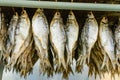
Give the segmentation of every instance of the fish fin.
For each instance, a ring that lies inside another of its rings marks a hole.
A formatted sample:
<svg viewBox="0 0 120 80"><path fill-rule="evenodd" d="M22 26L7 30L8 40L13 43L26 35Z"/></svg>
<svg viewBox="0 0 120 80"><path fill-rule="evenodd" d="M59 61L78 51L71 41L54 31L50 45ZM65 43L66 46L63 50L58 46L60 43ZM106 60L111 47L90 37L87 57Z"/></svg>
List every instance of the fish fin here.
<svg viewBox="0 0 120 80"><path fill-rule="evenodd" d="M85 57L85 62L87 62L89 65L90 59L91 48L90 47L86 47L87 49ZM86 61L86 60L87 60L88 61Z"/></svg>
<svg viewBox="0 0 120 80"><path fill-rule="evenodd" d="M53 63L56 64L57 64L58 60L56 57L53 47L52 46L50 47L53 57Z"/></svg>
<svg viewBox="0 0 120 80"><path fill-rule="evenodd" d="M69 51L67 44L66 46L67 54L67 64L71 64L72 62L72 53L70 53L70 49Z"/></svg>
<svg viewBox="0 0 120 80"><path fill-rule="evenodd" d="M52 46L50 46L50 49L52 53L52 54L54 58L54 54L55 54L53 50Z"/></svg>
<svg viewBox="0 0 120 80"><path fill-rule="evenodd" d="M116 57L116 62L117 66L119 66L120 68L120 54L117 54Z"/></svg>

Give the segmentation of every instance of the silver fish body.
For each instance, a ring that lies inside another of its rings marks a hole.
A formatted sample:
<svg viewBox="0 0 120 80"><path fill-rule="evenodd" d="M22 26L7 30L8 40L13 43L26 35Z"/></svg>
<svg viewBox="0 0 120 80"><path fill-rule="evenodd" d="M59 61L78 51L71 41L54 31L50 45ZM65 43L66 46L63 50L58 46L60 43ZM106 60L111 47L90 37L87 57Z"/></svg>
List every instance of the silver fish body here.
<svg viewBox="0 0 120 80"><path fill-rule="evenodd" d="M109 27L108 23L108 19L105 17L103 17L100 23L99 32L99 36L101 45L103 49L103 52L102 50L104 57L103 63L101 68L102 68L106 65L107 67L108 65L109 58L111 62L114 69L115 69L115 56L114 47L114 43L112 31Z"/></svg>
<svg viewBox="0 0 120 80"><path fill-rule="evenodd" d="M74 13L71 11L70 12L68 16L66 27L66 33L67 41L66 45L67 53L67 63L72 63L72 59L74 55L75 51L76 47L77 49L77 44L79 32L79 26L75 17Z"/></svg>
<svg viewBox="0 0 120 80"><path fill-rule="evenodd" d="M16 12L13 16L10 22L10 23L7 34L8 37L7 38L6 51L6 55L10 55L11 51L12 51L13 47L15 44L15 31L17 26L18 20L18 13Z"/></svg>
<svg viewBox="0 0 120 80"><path fill-rule="evenodd" d="M65 57L64 59L65 55L64 55L66 43L66 38L63 22L60 14L61 13L57 11L54 16L51 22L50 27L50 41L52 46L51 51L52 49L54 60L54 64L55 62L57 67L55 68L59 71L60 69L60 72L63 67L63 70L66 70L66 66Z"/></svg>
<svg viewBox="0 0 120 80"><path fill-rule="evenodd" d="M120 65L118 61L120 60L120 17L119 19L118 25L115 29L115 35L114 33L115 37L115 45L116 47L115 46L116 58L116 62L119 67Z"/></svg>
<svg viewBox="0 0 120 80"><path fill-rule="evenodd" d="M32 30L35 43L35 46L41 61L41 68L43 71L47 69L45 68L50 68L51 66L49 59L48 46L48 42L49 28L47 20L42 10L41 9L37 9L32 19Z"/></svg>
<svg viewBox="0 0 120 80"><path fill-rule="evenodd" d="M89 62L91 50L97 40L98 34L98 24L95 18L94 17L93 13L91 12L89 13L88 14L88 18L87 18L84 26L80 35L81 35L79 43L81 48L80 51L81 49L80 54L81 54L79 58L78 57L78 61L81 65L82 64L86 63L86 59L88 59L88 64Z"/></svg>
<svg viewBox="0 0 120 80"><path fill-rule="evenodd" d="M7 65L11 65L9 66L12 67L16 64L17 60L19 57L25 50L29 44L31 40L30 38L31 36L30 32L31 34L30 29L31 31L30 21L27 13L24 9L21 14L20 18L18 22L15 34L15 44L13 48L12 54L10 62L11 63Z"/></svg>

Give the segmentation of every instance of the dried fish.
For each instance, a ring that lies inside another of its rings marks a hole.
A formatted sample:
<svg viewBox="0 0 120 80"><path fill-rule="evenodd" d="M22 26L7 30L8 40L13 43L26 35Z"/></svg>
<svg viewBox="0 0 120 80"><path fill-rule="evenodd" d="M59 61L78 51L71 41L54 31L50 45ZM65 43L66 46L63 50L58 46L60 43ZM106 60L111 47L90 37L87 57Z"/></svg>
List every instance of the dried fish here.
<svg viewBox="0 0 120 80"><path fill-rule="evenodd" d="M85 24L81 33L80 42L79 40L80 48L80 55L77 61L78 66L80 64L81 65L86 63L86 61L87 59L89 64L89 62L91 50L97 40L98 32L98 24L95 18L94 17L93 13L91 12L88 13L88 18L86 20Z"/></svg>
<svg viewBox="0 0 120 80"><path fill-rule="evenodd" d="M115 58L114 45L113 36L112 31L109 27L108 23L108 19L105 17L103 17L100 23L99 32L99 36L101 45L103 49L102 54L103 52L104 58L103 63L101 68L102 70L105 65L106 65L108 70L109 70L109 58L111 62L114 69L115 69L115 65L116 63Z"/></svg>
<svg viewBox="0 0 120 80"><path fill-rule="evenodd" d="M55 13L50 25L50 38L51 46L52 44L51 50L53 54L54 62L55 65L56 63L56 71L59 71L57 72L61 71L65 71L66 69L65 54L66 39L66 37L63 23L60 12L56 11L58 12Z"/></svg>
<svg viewBox="0 0 120 80"><path fill-rule="evenodd" d="M79 32L79 26L76 20L76 19L74 14L71 10L70 13L69 13L67 22L66 27L67 43L66 42L67 56L67 64L71 64L72 63L72 59L75 53L76 47L77 49L77 44Z"/></svg>
<svg viewBox="0 0 120 80"><path fill-rule="evenodd" d="M116 62L119 67L120 67L120 17L119 20L117 28L115 28L115 45L116 47L115 46L116 58Z"/></svg>
<svg viewBox="0 0 120 80"><path fill-rule="evenodd" d="M13 16L10 22L10 23L7 34L7 39L6 50L6 54L5 55L7 56L3 56L8 59L9 57L10 59L10 53L12 52L13 48L13 47L15 44L15 31L17 26L18 20L18 13L16 12ZM8 60L7 59L7 61L8 61Z"/></svg>
<svg viewBox="0 0 120 80"><path fill-rule="evenodd" d="M18 71L21 75L22 76L26 77L27 74L31 72L33 65L32 60L32 56L34 53L34 48L32 47L33 45L33 40L31 36L31 41L27 48L26 49L23 54L22 53L18 59L16 67L15 65L16 71Z"/></svg>
<svg viewBox="0 0 120 80"><path fill-rule="evenodd" d="M12 69L10 68L12 67L16 64L17 60L19 57L26 49L30 43L31 40L30 35L31 35L30 32L31 34L30 28L31 30L30 21L28 15L26 11L27 10L23 10L22 12L19 20L18 23L15 34L15 44L13 48L12 55L10 61L9 65L8 63L8 68Z"/></svg>
<svg viewBox="0 0 120 80"><path fill-rule="evenodd" d="M1 9L0 7L0 61L3 57L3 61L5 56L4 54L5 52L5 44L7 36L7 26L5 20L5 16Z"/></svg>
<svg viewBox="0 0 120 80"><path fill-rule="evenodd" d="M32 19L32 25L33 35L35 43L35 47L38 53L40 60L40 64L41 68L40 68L42 72L46 72L45 71L52 68L51 64L49 60L48 44L48 41L49 29L47 20L42 10L38 8L35 13Z"/></svg>

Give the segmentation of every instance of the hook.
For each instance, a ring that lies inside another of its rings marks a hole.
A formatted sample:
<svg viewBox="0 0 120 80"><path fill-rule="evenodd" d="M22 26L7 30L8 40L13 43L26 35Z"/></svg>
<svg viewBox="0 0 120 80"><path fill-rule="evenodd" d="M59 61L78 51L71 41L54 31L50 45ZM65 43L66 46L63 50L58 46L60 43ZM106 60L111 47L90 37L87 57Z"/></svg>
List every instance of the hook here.
<svg viewBox="0 0 120 80"><path fill-rule="evenodd" d="M22 11L24 11L24 7L22 7Z"/></svg>
<svg viewBox="0 0 120 80"><path fill-rule="evenodd" d="M2 12L2 8L0 6L0 12Z"/></svg>
<svg viewBox="0 0 120 80"><path fill-rule="evenodd" d="M97 2L97 0L94 0L95 5Z"/></svg>
<svg viewBox="0 0 120 80"><path fill-rule="evenodd" d="M43 11L43 8L38 8L42 10L40 11ZM42 0L37 0L40 1Z"/></svg>
<svg viewBox="0 0 120 80"><path fill-rule="evenodd" d="M70 1L73 2L73 0Z"/></svg>
<svg viewBox="0 0 120 80"><path fill-rule="evenodd" d="M56 0L55 0L55 2L59 2ZM58 13L58 8L57 11Z"/></svg>
<svg viewBox="0 0 120 80"><path fill-rule="evenodd" d="M15 15L16 12L14 7L12 7L12 9Z"/></svg>
<svg viewBox="0 0 120 80"><path fill-rule="evenodd" d="M71 3L73 3L73 0L71 0ZM71 8L70 11L72 11Z"/></svg>

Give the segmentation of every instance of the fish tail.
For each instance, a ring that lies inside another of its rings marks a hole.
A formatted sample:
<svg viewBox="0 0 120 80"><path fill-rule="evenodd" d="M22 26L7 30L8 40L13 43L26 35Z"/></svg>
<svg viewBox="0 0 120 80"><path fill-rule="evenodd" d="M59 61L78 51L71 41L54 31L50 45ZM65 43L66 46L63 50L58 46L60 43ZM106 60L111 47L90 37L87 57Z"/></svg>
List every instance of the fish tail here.
<svg viewBox="0 0 120 80"><path fill-rule="evenodd" d="M49 59L44 59L44 61L43 61L45 64L45 66L51 68L52 67L50 62Z"/></svg>
<svg viewBox="0 0 120 80"><path fill-rule="evenodd" d="M58 62L58 66L56 68L57 73L58 72L62 72L67 70L65 61L64 56L63 58L59 58Z"/></svg>
<svg viewBox="0 0 120 80"><path fill-rule="evenodd" d="M108 72L109 70L109 61L108 63L109 59L108 57L105 53L103 61L101 68L102 70L106 65Z"/></svg>
<svg viewBox="0 0 120 80"><path fill-rule="evenodd" d="M80 55L76 63L76 70L77 72L81 72L81 71L83 67L82 66L84 65L81 64L82 60L82 55Z"/></svg>
<svg viewBox="0 0 120 80"><path fill-rule="evenodd" d="M72 62L72 54L69 54L67 60L67 64L71 64Z"/></svg>
<svg viewBox="0 0 120 80"><path fill-rule="evenodd" d="M117 64L116 60L114 60L112 61L111 62L114 70L116 67L116 62Z"/></svg>
<svg viewBox="0 0 120 80"><path fill-rule="evenodd" d="M91 49L87 50L87 53L85 57L85 63L86 61L89 65L90 59L90 53Z"/></svg>
<svg viewBox="0 0 120 80"><path fill-rule="evenodd" d="M50 59L44 59L42 60L41 61L41 65L40 63L41 69L41 73L42 71L44 75L46 72L48 77L49 76L53 75L53 68L49 60Z"/></svg>
<svg viewBox="0 0 120 80"><path fill-rule="evenodd" d="M60 62L60 66L61 64L66 71L66 66L65 59L63 58L61 58L59 62Z"/></svg>
<svg viewBox="0 0 120 80"><path fill-rule="evenodd" d="M48 59L45 59L41 60L41 67L44 68L51 68L52 67L50 61Z"/></svg>
<svg viewBox="0 0 120 80"><path fill-rule="evenodd" d="M74 73L70 65L68 65L67 68L67 70L63 72L62 78L66 80L68 80L69 75L72 73L74 76Z"/></svg>
<svg viewBox="0 0 120 80"><path fill-rule="evenodd" d="M66 44L67 56L67 64L71 64L72 62L72 54L69 49L67 45Z"/></svg>

